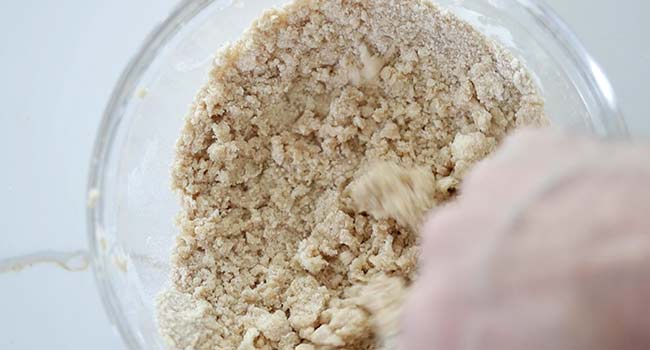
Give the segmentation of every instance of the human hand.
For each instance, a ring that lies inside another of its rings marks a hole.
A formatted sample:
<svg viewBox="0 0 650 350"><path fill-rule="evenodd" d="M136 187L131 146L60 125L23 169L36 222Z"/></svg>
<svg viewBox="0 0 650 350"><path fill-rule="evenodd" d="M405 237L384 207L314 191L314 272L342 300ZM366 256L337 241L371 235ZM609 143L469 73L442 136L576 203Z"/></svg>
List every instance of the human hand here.
<svg viewBox="0 0 650 350"><path fill-rule="evenodd" d="M457 202L436 210L424 226L421 273L413 288L404 312L401 341L402 349L415 350L480 350L645 349L650 349L650 179L650 150L617 143L606 144L554 131L534 131L526 130L510 138L494 156L478 165L466 179Z"/></svg>

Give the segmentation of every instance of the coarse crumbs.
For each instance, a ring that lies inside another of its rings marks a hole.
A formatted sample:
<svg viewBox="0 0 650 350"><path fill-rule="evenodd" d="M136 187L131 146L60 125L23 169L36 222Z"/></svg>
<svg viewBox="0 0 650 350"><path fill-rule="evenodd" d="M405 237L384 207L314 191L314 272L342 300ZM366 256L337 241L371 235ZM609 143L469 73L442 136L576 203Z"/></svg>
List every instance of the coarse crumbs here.
<svg viewBox="0 0 650 350"><path fill-rule="evenodd" d="M398 291L415 279L419 243L410 214L451 199L462 177L473 164L489 154L510 130L521 125L544 124L543 102L523 65L506 51L457 18L427 2L415 0L297 0L284 8L265 12L239 40L220 51L207 82L196 97L180 137L173 172L173 186L180 194L183 206L177 220L180 231L173 254L172 286L157 299L158 324L170 349L309 350L334 349L361 350L381 348L382 326L376 317L385 304L394 309L395 300L369 302L365 293L385 284ZM374 166L383 163L410 169L423 179L417 186L430 185L423 204L408 210L404 220L390 214L374 215L371 207L363 208L363 195L353 189Z"/></svg>

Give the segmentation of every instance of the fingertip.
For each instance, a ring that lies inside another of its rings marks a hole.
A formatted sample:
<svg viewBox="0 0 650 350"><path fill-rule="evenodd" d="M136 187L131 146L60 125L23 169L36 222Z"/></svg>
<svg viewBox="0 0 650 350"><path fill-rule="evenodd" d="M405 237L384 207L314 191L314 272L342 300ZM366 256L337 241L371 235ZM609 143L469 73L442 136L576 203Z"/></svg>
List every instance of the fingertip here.
<svg viewBox="0 0 650 350"><path fill-rule="evenodd" d="M422 246L424 252L428 252L432 248L440 245L436 243L436 240L441 239L444 233L453 230L454 224L456 222L460 219L458 215L458 208L459 204L457 202L453 202L431 211L426 218L421 228Z"/></svg>

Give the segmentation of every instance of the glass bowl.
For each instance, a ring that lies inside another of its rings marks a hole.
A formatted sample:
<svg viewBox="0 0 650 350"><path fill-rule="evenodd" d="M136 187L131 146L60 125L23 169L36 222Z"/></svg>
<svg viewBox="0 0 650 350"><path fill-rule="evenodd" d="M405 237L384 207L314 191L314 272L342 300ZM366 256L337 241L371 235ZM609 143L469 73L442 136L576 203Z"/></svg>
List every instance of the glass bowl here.
<svg viewBox="0 0 650 350"><path fill-rule="evenodd" d="M157 331L154 313L154 298L168 283L169 257L177 231L173 220L179 208L177 196L170 189L170 167L174 154L175 143L194 95L206 79L215 53L224 43L235 40L264 9L282 5L286 0L195 0L184 2L172 12L168 19L155 29L125 70L113 92L102 121L90 166L88 224L89 247L99 291L111 320L130 349L163 349L163 343ZM437 0L438 4L474 25L480 31L504 45L523 61L533 75L546 102L546 112L553 124L605 137L625 137L627 133L610 84L602 71L567 27L541 0Z"/></svg>

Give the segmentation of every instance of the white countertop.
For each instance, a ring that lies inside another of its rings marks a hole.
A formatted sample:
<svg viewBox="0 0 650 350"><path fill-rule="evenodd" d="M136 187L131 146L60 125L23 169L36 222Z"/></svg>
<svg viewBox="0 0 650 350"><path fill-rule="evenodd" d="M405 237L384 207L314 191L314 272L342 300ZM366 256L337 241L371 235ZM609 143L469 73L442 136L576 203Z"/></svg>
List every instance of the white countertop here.
<svg viewBox="0 0 650 350"><path fill-rule="evenodd" d="M68 250L83 249L86 245L85 210L85 189L90 152L102 112L113 86L127 61L135 52L146 35L170 10L177 0L24 0L0 2L0 93L2 97L0 139L0 194L1 230L0 257L13 256L43 249ZM16 273L0 275L0 349L75 349L116 350L124 348L119 337L111 328L99 299L91 271L70 273L49 265L42 265ZM634 138L650 138L650 115L644 107L650 97L646 83L650 81L650 23L643 17L650 13L650 2L643 0L548 0L577 33L611 78Z"/></svg>

